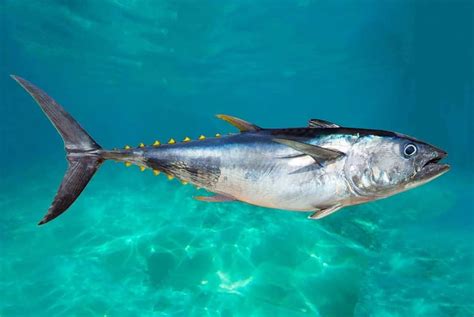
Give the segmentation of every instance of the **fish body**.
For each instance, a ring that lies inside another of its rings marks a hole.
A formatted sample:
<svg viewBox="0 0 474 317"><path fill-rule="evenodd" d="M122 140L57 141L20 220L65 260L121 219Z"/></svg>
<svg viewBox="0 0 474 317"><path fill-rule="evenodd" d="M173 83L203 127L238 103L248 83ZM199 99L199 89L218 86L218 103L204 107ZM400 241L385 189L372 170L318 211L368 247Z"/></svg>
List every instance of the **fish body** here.
<svg viewBox="0 0 474 317"><path fill-rule="evenodd" d="M386 138L393 138L394 142L403 136L386 131L349 128L331 128L327 130L311 128L294 128L292 129L268 129L252 132L246 132L223 137L156 147L137 148L132 154L140 158L142 166L161 171L214 193L248 203L265 207L299 211L312 211L338 205L347 206L388 196L392 193L363 192L374 183L388 181L388 173L376 167L372 169L364 167L362 171L357 169L358 163L364 164L365 160L360 161L367 149L382 147L387 143ZM329 164L317 165L312 157L292 148L274 141L277 138L290 139L345 153L341 158ZM444 156L445 152L438 150L438 156Z"/></svg>
<svg viewBox="0 0 474 317"><path fill-rule="evenodd" d="M212 138L201 137L194 141L187 138L182 142L172 141L168 144L155 143L149 146L142 144L135 148L128 147L120 150L103 150L63 108L41 90L20 77L11 76L31 94L58 130L64 141L69 167L52 205L40 224L50 221L66 210L78 196L104 160L113 160L138 165L142 170L149 169L208 190L216 195L196 198L203 201L214 202L239 201L270 208L312 212L310 218L322 218L344 207L390 196L425 183L450 170L448 165L438 162L448 154L442 150L414 138L394 132L368 129L346 128L324 120L312 119L306 128L264 129L238 118L222 115L217 116L227 121L239 129L240 133Z"/></svg>
<svg viewBox="0 0 474 317"><path fill-rule="evenodd" d="M314 159L289 147L272 141L276 137L288 137L282 130L265 130L256 132L246 132L223 137L156 147L137 148L132 155L142 158L140 165L155 170L160 170L167 174L217 194L259 206L300 211L314 211L319 206L333 205L336 201L353 199L350 187L344 176L345 158L326 166L314 168ZM329 146L342 150L349 149L355 137L347 135L335 136L313 136L307 143Z"/></svg>

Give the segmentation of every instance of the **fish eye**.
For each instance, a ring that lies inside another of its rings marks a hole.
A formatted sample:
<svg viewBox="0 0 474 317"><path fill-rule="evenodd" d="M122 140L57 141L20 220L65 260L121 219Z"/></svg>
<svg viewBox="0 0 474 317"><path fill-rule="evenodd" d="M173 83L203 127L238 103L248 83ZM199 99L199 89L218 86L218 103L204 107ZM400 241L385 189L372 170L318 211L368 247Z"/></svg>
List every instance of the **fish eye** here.
<svg viewBox="0 0 474 317"><path fill-rule="evenodd" d="M413 155L417 152L417 148L414 144L410 143L404 146L403 154L407 157L409 157Z"/></svg>

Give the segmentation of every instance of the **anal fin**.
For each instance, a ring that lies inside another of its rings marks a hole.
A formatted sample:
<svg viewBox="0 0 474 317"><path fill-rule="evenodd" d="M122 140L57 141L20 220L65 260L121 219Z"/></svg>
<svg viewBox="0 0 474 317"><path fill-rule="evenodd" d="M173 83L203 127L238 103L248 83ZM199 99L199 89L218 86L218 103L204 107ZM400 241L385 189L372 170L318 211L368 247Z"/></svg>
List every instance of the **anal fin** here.
<svg viewBox="0 0 474 317"><path fill-rule="evenodd" d="M235 201L236 199L232 197L219 194L217 194L213 196L195 196L194 198L197 200L207 202L224 202Z"/></svg>
<svg viewBox="0 0 474 317"><path fill-rule="evenodd" d="M319 210L311 214L308 218L309 219L320 219L325 217L337 211L343 207L341 204L337 204L337 205L327 207Z"/></svg>

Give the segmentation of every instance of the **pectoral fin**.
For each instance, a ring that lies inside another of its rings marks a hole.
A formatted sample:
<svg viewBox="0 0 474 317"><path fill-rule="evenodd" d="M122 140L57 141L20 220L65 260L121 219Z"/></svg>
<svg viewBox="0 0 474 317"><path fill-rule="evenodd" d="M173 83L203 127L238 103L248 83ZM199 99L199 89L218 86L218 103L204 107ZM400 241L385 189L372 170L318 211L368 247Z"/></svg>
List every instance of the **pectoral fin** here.
<svg viewBox="0 0 474 317"><path fill-rule="evenodd" d="M242 132L257 131L261 130L261 128L253 124L241 119L234 117L222 114L219 114L215 116L217 117L225 121L226 121L238 129Z"/></svg>
<svg viewBox="0 0 474 317"><path fill-rule="evenodd" d="M224 202L235 201L236 199L228 196L217 194L213 196L196 196L194 197L196 200L208 202Z"/></svg>
<svg viewBox="0 0 474 317"><path fill-rule="evenodd" d="M276 138L273 141L286 145L296 150L312 157L318 164L322 166L326 162L335 160L346 155L344 153L336 150L324 148L319 146L314 145L292 140Z"/></svg>
<svg viewBox="0 0 474 317"><path fill-rule="evenodd" d="M311 128L336 128L340 127L340 126L331 122L319 119L310 119L308 123L308 127Z"/></svg>
<svg viewBox="0 0 474 317"><path fill-rule="evenodd" d="M319 210L311 214L308 218L309 219L320 219L325 217L337 211L343 207L342 205L338 204L336 205L327 207Z"/></svg>

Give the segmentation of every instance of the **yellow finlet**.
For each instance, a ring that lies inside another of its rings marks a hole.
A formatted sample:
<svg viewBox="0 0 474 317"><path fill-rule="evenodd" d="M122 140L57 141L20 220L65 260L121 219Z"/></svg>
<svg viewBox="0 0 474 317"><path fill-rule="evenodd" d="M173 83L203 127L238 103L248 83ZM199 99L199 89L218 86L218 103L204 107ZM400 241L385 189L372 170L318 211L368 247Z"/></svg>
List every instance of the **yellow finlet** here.
<svg viewBox="0 0 474 317"><path fill-rule="evenodd" d="M168 144L175 144L176 142L172 137L168 142Z"/></svg>
<svg viewBox="0 0 474 317"><path fill-rule="evenodd" d="M220 136L221 138L221 134L217 133L216 132L215 137L219 138Z"/></svg>
<svg viewBox="0 0 474 317"><path fill-rule="evenodd" d="M146 167L144 166L140 166L140 171L143 172L145 171Z"/></svg>
<svg viewBox="0 0 474 317"><path fill-rule="evenodd" d="M155 146L160 146L161 144L161 142L157 140L153 143L153 146L157 147Z"/></svg>
<svg viewBox="0 0 474 317"><path fill-rule="evenodd" d="M160 173L161 172L157 170L153 170L153 174L156 176L158 176Z"/></svg>
<svg viewBox="0 0 474 317"><path fill-rule="evenodd" d="M204 140L207 138L203 135L200 135L198 139L200 140Z"/></svg>
<svg viewBox="0 0 474 317"><path fill-rule="evenodd" d="M186 136L183 140L183 142L188 142L192 140L190 138Z"/></svg>
<svg viewBox="0 0 474 317"><path fill-rule="evenodd" d="M167 176L168 180L173 180L174 178L174 176L169 174Z"/></svg>
<svg viewBox="0 0 474 317"><path fill-rule="evenodd" d="M182 181L180 182L184 185L187 185L189 183L186 181Z"/></svg>
<svg viewBox="0 0 474 317"><path fill-rule="evenodd" d="M123 148L126 150L128 150L132 148L128 145L127 145Z"/></svg>
<svg viewBox="0 0 474 317"><path fill-rule="evenodd" d="M139 146L140 148L144 148L145 146L145 144L144 143L140 143Z"/></svg>
<svg viewBox="0 0 474 317"><path fill-rule="evenodd" d="M133 164L130 162L125 162L125 166L128 167L129 167Z"/></svg>

